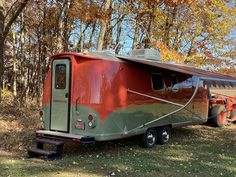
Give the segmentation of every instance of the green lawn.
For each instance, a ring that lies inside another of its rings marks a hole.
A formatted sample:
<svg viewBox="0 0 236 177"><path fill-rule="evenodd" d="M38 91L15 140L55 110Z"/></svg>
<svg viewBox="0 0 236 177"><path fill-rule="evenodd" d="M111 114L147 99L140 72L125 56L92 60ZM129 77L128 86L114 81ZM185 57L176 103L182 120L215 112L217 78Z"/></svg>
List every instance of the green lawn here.
<svg viewBox="0 0 236 177"><path fill-rule="evenodd" d="M22 176L42 177L55 176L61 177L90 176L148 176L146 177L159 176L163 177L172 176L194 176L213 176L236 177L236 128L227 128L221 129L200 125L198 126L190 126L185 128L175 129L171 138L171 142L167 145L158 145L154 148L150 149L144 149L139 146L135 138L118 141L102 143L87 147L76 144L66 144L63 159L58 161L46 161L42 159L27 159L26 153L16 152L6 152L4 149L0 151L0 176L9 176L13 177Z"/></svg>

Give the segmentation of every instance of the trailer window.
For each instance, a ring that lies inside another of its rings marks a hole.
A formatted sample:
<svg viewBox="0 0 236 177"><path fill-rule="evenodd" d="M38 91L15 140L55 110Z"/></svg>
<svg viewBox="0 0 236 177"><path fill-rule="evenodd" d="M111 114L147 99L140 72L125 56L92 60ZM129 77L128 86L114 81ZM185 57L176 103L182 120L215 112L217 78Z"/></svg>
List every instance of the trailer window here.
<svg viewBox="0 0 236 177"><path fill-rule="evenodd" d="M175 86L178 82L177 77L174 75L172 75L171 78L171 87L174 87L174 84Z"/></svg>
<svg viewBox="0 0 236 177"><path fill-rule="evenodd" d="M66 87L66 65L64 64L58 64L57 66L56 64L55 71L55 88L58 89L65 89Z"/></svg>
<svg viewBox="0 0 236 177"><path fill-rule="evenodd" d="M159 75L155 74L157 75L152 75L152 86L153 90L159 90L164 89L165 86L163 76L161 75Z"/></svg>

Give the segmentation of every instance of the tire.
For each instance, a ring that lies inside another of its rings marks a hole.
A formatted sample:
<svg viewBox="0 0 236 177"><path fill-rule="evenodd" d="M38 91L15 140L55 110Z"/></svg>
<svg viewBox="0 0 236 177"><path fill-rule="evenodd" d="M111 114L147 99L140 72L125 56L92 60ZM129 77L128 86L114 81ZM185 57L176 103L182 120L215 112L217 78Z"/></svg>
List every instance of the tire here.
<svg viewBox="0 0 236 177"><path fill-rule="evenodd" d="M236 110L235 109L231 111L230 119L233 119L236 115ZM236 124L236 121L232 122L232 123Z"/></svg>
<svg viewBox="0 0 236 177"><path fill-rule="evenodd" d="M226 117L227 115L225 106L221 105L217 105L213 107L211 112L211 116L213 117L212 119L215 126L218 127L224 127L225 123L226 125L227 117Z"/></svg>
<svg viewBox="0 0 236 177"><path fill-rule="evenodd" d="M162 126L164 127L160 127L158 128L157 139L157 143L163 145L163 144L167 144L169 142L170 138L171 130L169 126Z"/></svg>
<svg viewBox="0 0 236 177"><path fill-rule="evenodd" d="M151 148L155 146L156 145L157 137L157 133L155 128L149 128L146 132L146 133L142 135L141 140L141 146L145 148Z"/></svg>

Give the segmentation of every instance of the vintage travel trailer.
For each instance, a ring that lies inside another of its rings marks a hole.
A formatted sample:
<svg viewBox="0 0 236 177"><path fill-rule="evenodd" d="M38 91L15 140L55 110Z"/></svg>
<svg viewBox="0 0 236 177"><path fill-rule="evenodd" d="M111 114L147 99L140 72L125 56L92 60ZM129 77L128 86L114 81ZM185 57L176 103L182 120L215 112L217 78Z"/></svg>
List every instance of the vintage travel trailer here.
<svg viewBox="0 0 236 177"><path fill-rule="evenodd" d="M221 127L235 122L236 112L236 78L183 65L168 63L164 63L159 60L160 56L158 51L151 49L145 50L135 50L128 56L123 56L110 54L99 52L77 53L62 53L54 55L50 59L51 66L46 77L43 94L43 109L41 112L42 129L36 131L37 140L37 147L29 149L28 153L30 157L41 155L49 157L61 157L62 148L65 139L83 143L93 143L96 141L105 141L119 139L132 136L139 135L143 147L152 147L157 143L164 144L169 141L171 128L204 123L211 118L215 125ZM45 143L54 144L58 147L55 152L47 151L42 148Z"/></svg>

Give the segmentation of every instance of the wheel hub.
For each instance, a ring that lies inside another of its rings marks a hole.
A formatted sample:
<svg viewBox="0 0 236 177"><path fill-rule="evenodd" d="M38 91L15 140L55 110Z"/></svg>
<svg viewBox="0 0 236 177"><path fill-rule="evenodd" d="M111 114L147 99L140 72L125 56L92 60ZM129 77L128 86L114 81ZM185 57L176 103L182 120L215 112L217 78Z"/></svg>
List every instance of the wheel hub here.
<svg viewBox="0 0 236 177"><path fill-rule="evenodd" d="M155 143L155 138L154 134L150 132L147 136L148 144L153 145L151 144Z"/></svg>
<svg viewBox="0 0 236 177"><path fill-rule="evenodd" d="M162 133L162 137L163 141L167 142L169 139L169 135L167 131L165 129Z"/></svg>

